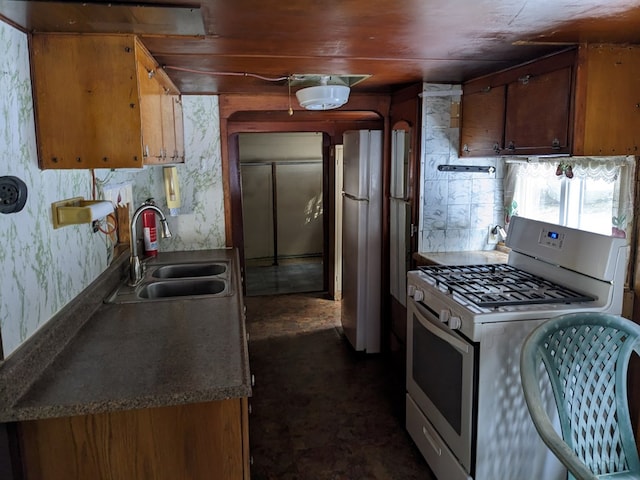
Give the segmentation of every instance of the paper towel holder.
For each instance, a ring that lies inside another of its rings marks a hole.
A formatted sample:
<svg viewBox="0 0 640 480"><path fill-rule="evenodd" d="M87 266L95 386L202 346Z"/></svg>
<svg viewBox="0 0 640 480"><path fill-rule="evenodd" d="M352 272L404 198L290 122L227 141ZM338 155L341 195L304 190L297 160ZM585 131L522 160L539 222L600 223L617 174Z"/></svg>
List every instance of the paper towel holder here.
<svg viewBox="0 0 640 480"><path fill-rule="evenodd" d="M113 212L113 205L110 201L98 200L86 200L81 196L72 198L52 203L52 219L54 229L73 224L91 223L95 220L102 218Z"/></svg>

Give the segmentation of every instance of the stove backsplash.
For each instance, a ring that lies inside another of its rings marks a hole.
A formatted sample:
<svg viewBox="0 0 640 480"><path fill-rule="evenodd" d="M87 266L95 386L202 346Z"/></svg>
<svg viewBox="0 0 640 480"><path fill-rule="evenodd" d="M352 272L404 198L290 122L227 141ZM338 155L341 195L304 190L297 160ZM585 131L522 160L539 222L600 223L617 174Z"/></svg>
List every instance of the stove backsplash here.
<svg viewBox="0 0 640 480"><path fill-rule="evenodd" d="M458 159L459 137L459 127L451 127L452 104L460 102L461 85L425 84L423 88L423 124L421 169L422 177L420 238L418 250L422 252L440 252L490 250L496 248L488 243L488 226L501 224L503 217L503 162L502 158ZM437 169L440 164L490 166L496 167L495 173L454 173L442 172Z"/></svg>

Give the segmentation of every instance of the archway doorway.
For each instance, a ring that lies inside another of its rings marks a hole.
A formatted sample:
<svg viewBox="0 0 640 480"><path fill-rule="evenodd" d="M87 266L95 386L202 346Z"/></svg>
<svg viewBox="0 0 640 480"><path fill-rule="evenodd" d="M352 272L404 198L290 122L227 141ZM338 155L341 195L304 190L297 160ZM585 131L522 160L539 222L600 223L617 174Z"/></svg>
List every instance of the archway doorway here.
<svg viewBox="0 0 640 480"><path fill-rule="evenodd" d="M340 260L335 253L335 207L336 199L334 146L342 144L342 133L347 130L370 129L388 129L387 116L389 108L389 97L385 95L354 95L348 103L352 110L306 111L295 105L293 115L281 110L282 105L287 105L287 96L220 95L220 118L223 177L225 193L225 212L226 244L239 249L241 268L244 276L245 271L243 218L242 207L242 191L239 152L239 135L245 133L298 132L322 132L323 142L323 222L324 226L323 241L323 290L329 298L336 298L336 265Z"/></svg>

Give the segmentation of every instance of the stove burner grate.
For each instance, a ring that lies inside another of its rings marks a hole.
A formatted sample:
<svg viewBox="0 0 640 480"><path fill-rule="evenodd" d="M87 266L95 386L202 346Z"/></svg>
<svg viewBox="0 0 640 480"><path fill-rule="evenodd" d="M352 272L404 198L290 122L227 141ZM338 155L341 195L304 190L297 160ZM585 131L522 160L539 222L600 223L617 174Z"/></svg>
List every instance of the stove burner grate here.
<svg viewBox="0 0 640 480"><path fill-rule="evenodd" d="M593 301L594 297L575 291L506 264L487 264L483 265L444 266L423 266L418 268L434 280L437 287L450 293L456 293L480 307L491 308L507 306L555 303L567 303Z"/></svg>

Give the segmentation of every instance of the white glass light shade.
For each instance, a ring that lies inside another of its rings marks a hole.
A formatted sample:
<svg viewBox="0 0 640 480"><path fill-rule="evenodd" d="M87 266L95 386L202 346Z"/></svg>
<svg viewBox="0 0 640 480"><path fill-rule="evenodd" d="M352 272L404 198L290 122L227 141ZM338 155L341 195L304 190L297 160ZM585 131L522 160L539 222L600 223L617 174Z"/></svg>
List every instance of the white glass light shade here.
<svg viewBox="0 0 640 480"><path fill-rule="evenodd" d="M301 106L309 110L327 110L337 108L347 103L350 91L350 87L338 85L322 85L303 88L296 92L296 96Z"/></svg>

